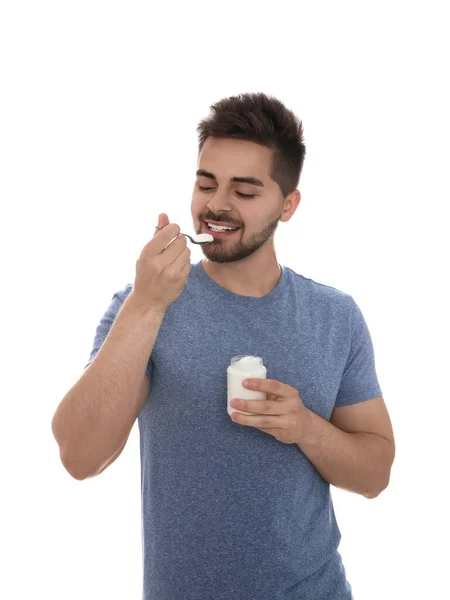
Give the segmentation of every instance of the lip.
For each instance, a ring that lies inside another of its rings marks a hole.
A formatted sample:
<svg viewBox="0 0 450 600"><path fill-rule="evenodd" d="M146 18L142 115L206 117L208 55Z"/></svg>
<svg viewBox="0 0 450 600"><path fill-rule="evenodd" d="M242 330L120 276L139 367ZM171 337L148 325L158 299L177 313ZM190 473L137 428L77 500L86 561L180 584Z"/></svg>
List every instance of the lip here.
<svg viewBox="0 0 450 600"><path fill-rule="evenodd" d="M234 231L228 232L217 232L210 229L206 221L203 221L205 231L212 235L215 238L222 238L229 237L234 234L238 232L240 228ZM210 221L211 224L215 224L214 222ZM216 224L219 225L224 225L222 224Z"/></svg>

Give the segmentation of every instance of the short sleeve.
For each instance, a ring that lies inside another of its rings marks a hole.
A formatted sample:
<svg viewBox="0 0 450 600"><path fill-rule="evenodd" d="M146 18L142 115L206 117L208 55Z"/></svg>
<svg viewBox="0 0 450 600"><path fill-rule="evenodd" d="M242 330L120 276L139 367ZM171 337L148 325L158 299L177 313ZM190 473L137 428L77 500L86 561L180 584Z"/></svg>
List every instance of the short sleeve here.
<svg viewBox="0 0 450 600"><path fill-rule="evenodd" d="M87 363L85 368L92 363L103 344L118 314L123 303L118 293L114 293L110 304L101 318L99 323L97 326L92 349Z"/></svg>
<svg viewBox="0 0 450 600"><path fill-rule="evenodd" d="M367 324L359 307L353 298L351 298L352 305L351 322L351 341L349 353L343 373L335 404L335 407L344 406L367 400L382 395L382 393L377 376L375 362L374 351L370 333Z"/></svg>
<svg viewBox="0 0 450 600"><path fill-rule="evenodd" d="M110 304L101 318L99 323L97 326L92 349L87 363L85 368L92 363L98 353L111 329L112 326L122 306L132 289L132 285L128 284L124 289L115 293L112 298ZM147 376L151 378L152 370L152 366L151 359L149 359L146 370Z"/></svg>

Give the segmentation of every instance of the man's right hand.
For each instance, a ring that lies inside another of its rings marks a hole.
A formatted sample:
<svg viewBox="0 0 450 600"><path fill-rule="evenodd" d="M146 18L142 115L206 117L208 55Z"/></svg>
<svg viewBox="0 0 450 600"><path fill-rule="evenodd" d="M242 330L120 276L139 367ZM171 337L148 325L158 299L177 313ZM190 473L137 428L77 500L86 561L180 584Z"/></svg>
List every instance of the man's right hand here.
<svg viewBox="0 0 450 600"><path fill-rule="evenodd" d="M134 302L144 310L155 308L165 311L170 304L180 295L187 281L190 271L190 258L191 252L187 245L186 237L180 234L179 224L170 224L167 214L161 213L158 219L158 226L162 228L161 230L156 229L152 239L143 249L139 258L136 263L136 274L134 286L131 294Z"/></svg>

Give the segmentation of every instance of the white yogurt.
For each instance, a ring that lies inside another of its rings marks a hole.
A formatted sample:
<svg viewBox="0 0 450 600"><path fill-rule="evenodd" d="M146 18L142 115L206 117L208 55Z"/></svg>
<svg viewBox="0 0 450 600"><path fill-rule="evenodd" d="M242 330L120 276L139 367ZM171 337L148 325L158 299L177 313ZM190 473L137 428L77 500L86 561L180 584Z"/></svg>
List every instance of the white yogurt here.
<svg viewBox="0 0 450 600"><path fill-rule="evenodd" d="M212 242L214 241L214 237L210 234L206 233L202 233L200 234L196 234L195 236L191 236L198 242Z"/></svg>
<svg viewBox="0 0 450 600"><path fill-rule="evenodd" d="M267 373L266 368L263 364L262 358L250 355L240 355L232 358L231 363L227 369L227 411L231 418L232 412L239 412L246 415L258 414L235 409L230 405L232 398L239 398L253 400L265 400L267 393L248 389L242 385L242 381L247 378L266 378Z"/></svg>

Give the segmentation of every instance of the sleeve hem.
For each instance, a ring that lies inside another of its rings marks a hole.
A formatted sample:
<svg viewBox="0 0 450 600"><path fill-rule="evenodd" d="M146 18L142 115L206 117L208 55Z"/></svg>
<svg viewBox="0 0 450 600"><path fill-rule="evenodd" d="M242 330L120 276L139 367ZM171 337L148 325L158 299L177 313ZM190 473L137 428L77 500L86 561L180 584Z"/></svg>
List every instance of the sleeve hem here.
<svg viewBox="0 0 450 600"><path fill-rule="evenodd" d="M366 401L382 395L382 390L379 388L377 388L365 394L352 395L351 397L345 398L335 402L335 408L354 404Z"/></svg>

